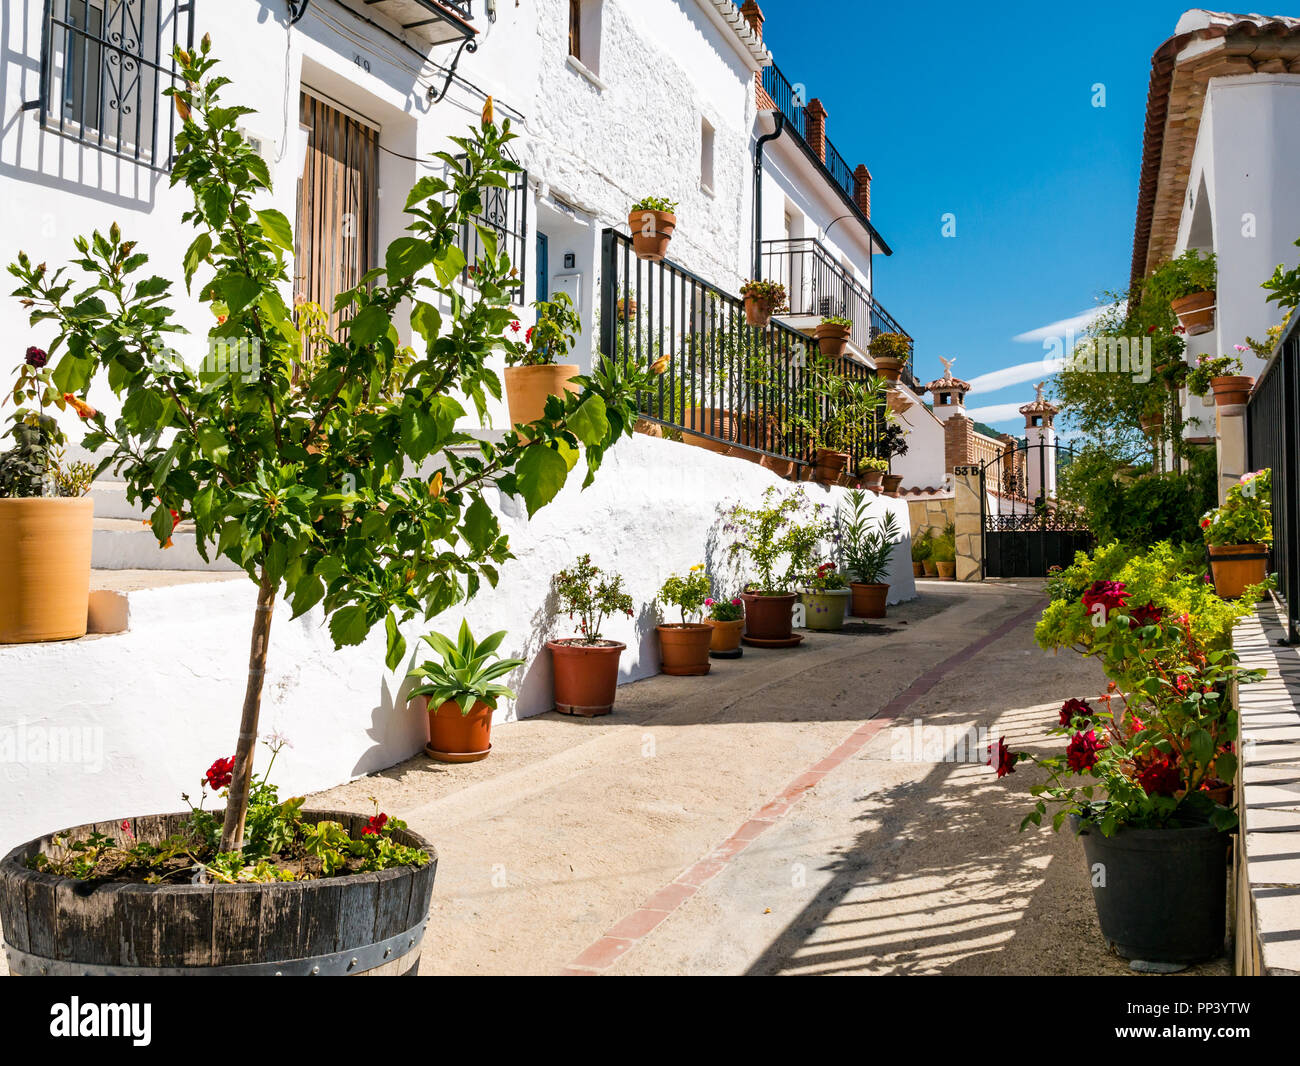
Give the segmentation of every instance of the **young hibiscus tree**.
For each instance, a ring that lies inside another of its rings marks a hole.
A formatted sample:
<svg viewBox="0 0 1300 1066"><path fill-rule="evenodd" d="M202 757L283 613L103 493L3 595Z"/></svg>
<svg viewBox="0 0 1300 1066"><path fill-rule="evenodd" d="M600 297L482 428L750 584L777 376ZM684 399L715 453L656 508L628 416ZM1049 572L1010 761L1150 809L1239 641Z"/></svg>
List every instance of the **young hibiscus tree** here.
<svg viewBox="0 0 1300 1066"><path fill-rule="evenodd" d="M387 629L387 666L395 670L406 653L399 623L434 616L494 583L510 549L483 494L492 487L523 498L530 516L556 496L584 450L590 481L606 449L635 425L635 391L649 382L646 370L609 365L578 381L579 392L549 400L544 418L496 444L476 440L458 429L469 405L481 420L502 387L487 361L505 342L516 271L491 230L477 224L485 189L505 186L516 166L502 153L511 136L508 121L497 127L489 109L455 154L440 154L447 177L422 177L408 198L409 232L389 245L384 262L336 300L337 331L324 339L315 330L305 344L287 300L294 240L287 218L265 204L272 185L266 165L235 129L248 108L224 105L208 37L195 52L177 51L185 86L170 91L183 124L172 180L193 192L193 206L181 220L196 232L182 263L186 286L214 312L206 348L187 361L169 350L168 339L182 332L169 305L173 284L146 271L148 256L116 226L75 242L77 256L68 267L50 271L21 254L11 269L36 322L58 332L49 352L63 352L53 376L59 390L76 395L101 376L122 402L119 417L95 413L85 444L125 479L129 498L150 510L154 535L165 545L178 518L192 520L201 553L235 561L257 585L248 675L220 851L241 849L273 610L278 596L287 600L295 617L320 605L336 646L359 645L380 623ZM477 227L484 253L467 265L458 240L466 226ZM411 348L404 348L394 321L401 307L409 317ZM457 281L469 265L472 290Z"/></svg>

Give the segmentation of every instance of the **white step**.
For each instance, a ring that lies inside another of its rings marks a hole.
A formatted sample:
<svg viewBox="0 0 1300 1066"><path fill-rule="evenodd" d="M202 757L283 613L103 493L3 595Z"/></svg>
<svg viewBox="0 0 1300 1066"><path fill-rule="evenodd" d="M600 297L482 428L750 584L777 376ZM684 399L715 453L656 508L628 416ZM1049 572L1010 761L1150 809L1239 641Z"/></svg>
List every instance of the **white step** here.
<svg viewBox="0 0 1300 1066"><path fill-rule="evenodd" d="M141 508L127 501L125 483L111 480L96 480L91 487L90 496L94 501L96 518L147 520L150 516Z"/></svg>
<svg viewBox="0 0 1300 1066"><path fill-rule="evenodd" d="M92 567L97 570L134 570L231 572L239 569L227 560L214 557L211 563L205 562L198 552L192 523L182 522L173 533L171 548L161 549L150 527L138 519L102 517L97 513L94 523L92 551Z"/></svg>

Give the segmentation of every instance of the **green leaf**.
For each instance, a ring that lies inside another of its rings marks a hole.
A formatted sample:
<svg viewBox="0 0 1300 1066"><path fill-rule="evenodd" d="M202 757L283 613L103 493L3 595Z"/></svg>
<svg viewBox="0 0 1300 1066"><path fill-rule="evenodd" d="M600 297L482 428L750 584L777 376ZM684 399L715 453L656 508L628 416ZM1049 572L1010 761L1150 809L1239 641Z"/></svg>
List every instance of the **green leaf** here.
<svg viewBox="0 0 1300 1066"><path fill-rule="evenodd" d="M319 576L314 574L301 577L294 587L291 599L292 617L296 618L304 614L322 600L325 590L323 581Z"/></svg>
<svg viewBox="0 0 1300 1066"><path fill-rule="evenodd" d="M266 209L255 212L266 236L272 243L281 248L292 253L295 249L292 227L287 217L280 211L273 209Z"/></svg>
<svg viewBox="0 0 1300 1066"><path fill-rule="evenodd" d="M386 665L391 670L397 670L406 652L406 640L401 634L394 614L390 613L386 616L385 622L387 645Z"/></svg>
<svg viewBox="0 0 1300 1066"><path fill-rule="evenodd" d="M465 512L462 525L462 532L466 542L476 549L483 550L489 547L499 533L499 527L495 516L481 496L476 496Z"/></svg>
<svg viewBox="0 0 1300 1066"><path fill-rule="evenodd" d="M208 423L199 426L196 435L200 450L207 459L218 466L225 466L229 461L230 446L224 433L215 425Z"/></svg>
<svg viewBox="0 0 1300 1066"><path fill-rule="evenodd" d="M168 507L160 504L154 511L151 520L151 526L159 545L165 544L171 536L174 528L174 522Z"/></svg>
<svg viewBox="0 0 1300 1066"><path fill-rule="evenodd" d="M402 446L404 451L417 461L423 459L438 447L441 438L437 418L430 412L409 402L402 408L400 420Z"/></svg>
<svg viewBox="0 0 1300 1066"><path fill-rule="evenodd" d="M261 290L260 283L242 274L230 273L222 278L218 287L231 315L237 314L257 298Z"/></svg>
<svg viewBox="0 0 1300 1066"><path fill-rule="evenodd" d="M384 309L376 305L364 307L347 325L350 331L350 336L353 343L363 346L371 344L387 333L391 326L388 316Z"/></svg>
<svg viewBox="0 0 1300 1066"><path fill-rule="evenodd" d="M433 257L433 247L429 242L413 237L402 237L393 241L387 250L385 264L390 284L394 284L414 275L427 266Z"/></svg>
<svg viewBox="0 0 1300 1066"><path fill-rule="evenodd" d="M337 648L358 645L364 641L370 628L365 607L360 605L348 605L337 610L330 619L329 626L330 632Z"/></svg>
<svg viewBox="0 0 1300 1066"><path fill-rule="evenodd" d="M81 394L87 387L93 374L95 365L93 359L76 356L70 350L59 362L53 372L52 379L57 389L62 393Z"/></svg>
<svg viewBox="0 0 1300 1066"><path fill-rule="evenodd" d="M433 263L437 275L441 283L445 286L450 285L465 269L467 265L466 257L457 246L451 245L434 258Z"/></svg>
<svg viewBox="0 0 1300 1066"><path fill-rule="evenodd" d="M581 403L568 420L568 427L585 445L594 446L603 444L608 436L610 428L606 413L604 400L599 395L591 395Z"/></svg>
<svg viewBox="0 0 1300 1066"><path fill-rule="evenodd" d="M526 448L517 465L517 486L526 503L527 511L530 518L541 508L553 500L565 483L569 470L566 460L556 451L539 444L535 444Z"/></svg>

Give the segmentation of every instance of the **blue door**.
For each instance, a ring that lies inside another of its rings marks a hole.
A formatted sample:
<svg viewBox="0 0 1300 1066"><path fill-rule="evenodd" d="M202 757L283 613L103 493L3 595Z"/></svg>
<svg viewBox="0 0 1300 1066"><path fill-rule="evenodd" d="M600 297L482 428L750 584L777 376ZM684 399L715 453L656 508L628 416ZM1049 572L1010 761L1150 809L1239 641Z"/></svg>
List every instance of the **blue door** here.
<svg viewBox="0 0 1300 1066"><path fill-rule="evenodd" d="M538 231L536 241L536 300L549 300L549 281L548 236Z"/></svg>

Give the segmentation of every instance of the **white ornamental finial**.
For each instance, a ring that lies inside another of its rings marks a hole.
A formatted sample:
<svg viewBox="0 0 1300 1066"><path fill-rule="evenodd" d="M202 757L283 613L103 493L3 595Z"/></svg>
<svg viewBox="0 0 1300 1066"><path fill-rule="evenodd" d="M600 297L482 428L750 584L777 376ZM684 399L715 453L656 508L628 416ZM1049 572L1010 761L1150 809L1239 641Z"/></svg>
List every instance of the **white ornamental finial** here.
<svg viewBox="0 0 1300 1066"><path fill-rule="evenodd" d="M1047 386L1047 382L1039 382L1035 387L1036 391L1036 401L1040 403L1044 402L1044 392Z"/></svg>
<svg viewBox="0 0 1300 1066"><path fill-rule="evenodd" d="M944 374L945 379L952 379L952 368L955 363L955 358L949 359L943 357L939 357L939 360L944 367L945 375Z"/></svg>

